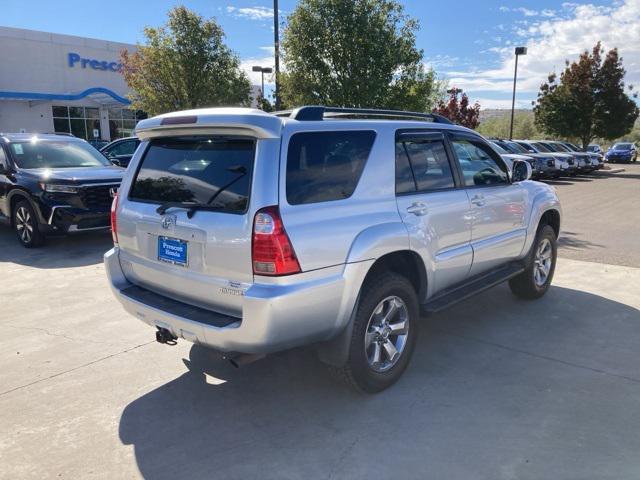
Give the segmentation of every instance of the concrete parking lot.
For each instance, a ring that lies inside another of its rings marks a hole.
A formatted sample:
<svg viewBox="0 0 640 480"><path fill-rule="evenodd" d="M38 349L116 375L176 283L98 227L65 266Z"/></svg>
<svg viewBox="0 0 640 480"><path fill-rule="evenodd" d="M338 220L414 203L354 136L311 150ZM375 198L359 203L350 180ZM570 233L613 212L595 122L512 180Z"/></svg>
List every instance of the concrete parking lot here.
<svg viewBox="0 0 640 480"><path fill-rule="evenodd" d="M564 237L553 287L540 302L519 301L503 285L424 321L416 353L407 372L396 386L376 396L357 395L333 380L308 350L286 352L237 370L207 351L182 341L172 348L155 343L152 330L125 314L108 289L101 258L112 242L107 234L51 240L45 248L33 252L20 248L7 228L0 226L0 289L2 301L0 352L0 478L292 478L580 479L637 478L640 474L640 417L636 414L640 395L640 257L640 219L635 204L640 197L640 168L633 165L623 174L599 174L586 178L555 182L564 207Z"/></svg>

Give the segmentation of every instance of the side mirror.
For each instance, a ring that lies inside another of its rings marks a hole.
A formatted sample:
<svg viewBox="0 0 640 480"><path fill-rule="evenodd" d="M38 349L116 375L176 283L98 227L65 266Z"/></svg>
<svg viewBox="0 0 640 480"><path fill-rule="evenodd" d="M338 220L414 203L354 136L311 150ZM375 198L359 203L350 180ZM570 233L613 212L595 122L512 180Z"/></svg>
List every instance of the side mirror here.
<svg viewBox="0 0 640 480"><path fill-rule="evenodd" d="M532 177L532 167L529 162L520 160L516 160L513 164L512 169L512 182L515 183L523 181L528 180Z"/></svg>

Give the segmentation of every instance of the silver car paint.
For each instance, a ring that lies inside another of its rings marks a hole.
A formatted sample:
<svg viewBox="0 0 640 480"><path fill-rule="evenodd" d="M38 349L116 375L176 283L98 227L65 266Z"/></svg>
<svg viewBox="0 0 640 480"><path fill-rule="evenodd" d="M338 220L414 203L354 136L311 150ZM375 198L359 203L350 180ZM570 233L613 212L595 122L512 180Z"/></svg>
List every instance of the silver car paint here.
<svg viewBox="0 0 640 480"><path fill-rule="evenodd" d="M539 221L545 210L561 210L553 188L537 182L527 181L496 187L470 188L395 197L395 131L408 128L462 129L454 126L413 122L360 120L301 122L246 109L207 109L193 112L178 112L172 116L198 114L198 125L162 127L161 116L141 122L138 127L144 140L166 133L250 133L258 138L250 204L246 216L200 211L190 220L182 209L170 209L166 214L176 216L170 235L192 242L188 269L157 261L157 235L166 233L161 225L162 217L155 212L156 206L126 199L134 173L148 145L145 140L135 153L121 187L117 214L119 243L104 258L113 291L128 312L150 325L169 329L178 337L226 351L263 353L331 338L349 323L363 280L376 259L394 251L414 251L422 258L427 276L427 298L471 275L527 255ZM375 130L377 135L357 188L349 199L305 205L287 204L284 176L276 173L285 171L288 140L296 131L343 130ZM285 227L304 273L282 277L253 276L251 266L251 227L256 210L269 205L279 205ZM135 302L120 292L133 283L170 298L236 317L238 321L224 328L212 327ZM417 204L425 205L418 215L406 211Z"/></svg>

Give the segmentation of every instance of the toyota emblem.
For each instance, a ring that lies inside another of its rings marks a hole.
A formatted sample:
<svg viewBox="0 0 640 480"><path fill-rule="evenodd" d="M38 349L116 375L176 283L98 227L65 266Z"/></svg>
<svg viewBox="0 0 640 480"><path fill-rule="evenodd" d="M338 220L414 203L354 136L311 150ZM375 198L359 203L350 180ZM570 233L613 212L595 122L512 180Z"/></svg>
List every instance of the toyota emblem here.
<svg viewBox="0 0 640 480"><path fill-rule="evenodd" d="M164 215L161 221L161 225L163 229L169 229L175 225L176 218L175 215Z"/></svg>

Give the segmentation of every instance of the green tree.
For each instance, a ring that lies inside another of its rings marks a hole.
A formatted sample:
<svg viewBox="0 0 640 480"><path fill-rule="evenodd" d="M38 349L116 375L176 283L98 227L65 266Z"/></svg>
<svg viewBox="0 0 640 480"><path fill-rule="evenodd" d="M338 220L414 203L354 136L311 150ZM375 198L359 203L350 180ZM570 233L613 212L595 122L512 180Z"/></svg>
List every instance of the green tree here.
<svg viewBox="0 0 640 480"><path fill-rule="evenodd" d="M400 4L393 0L301 0L289 17L283 33L283 60L287 70L279 76L283 102L289 106L312 104L351 107L370 107L430 111L441 94L443 85L432 70L425 70L422 60L423 52L415 47L415 33L418 28L417 21L407 16Z"/></svg>
<svg viewBox="0 0 640 480"><path fill-rule="evenodd" d="M238 59L224 43L224 32L214 19L207 20L182 6L169 10L167 25L157 28L145 27L146 45L138 45L135 53L124 50L121 54L124 79L132 90L131 99L134 107L153 115L169 111L220 105L245 105L249 103L250 83L245 73L240 70Z"/></svg>
<svg viewBox="0 0 640 480"><path fill-rule="evenodd" d="M598 42L591 52L585 51L576 62L569 63L558 79L555 74L551 74L546 82L541 86L534 112L536 125L549 134L561 137L570 137L579 138L585 150L591 140L598 137L611 140L624 135L630 132L639 114L638 106L625 92L624 76L626 72L616 49L610 50L603 59L604 50Z"/></svg>

